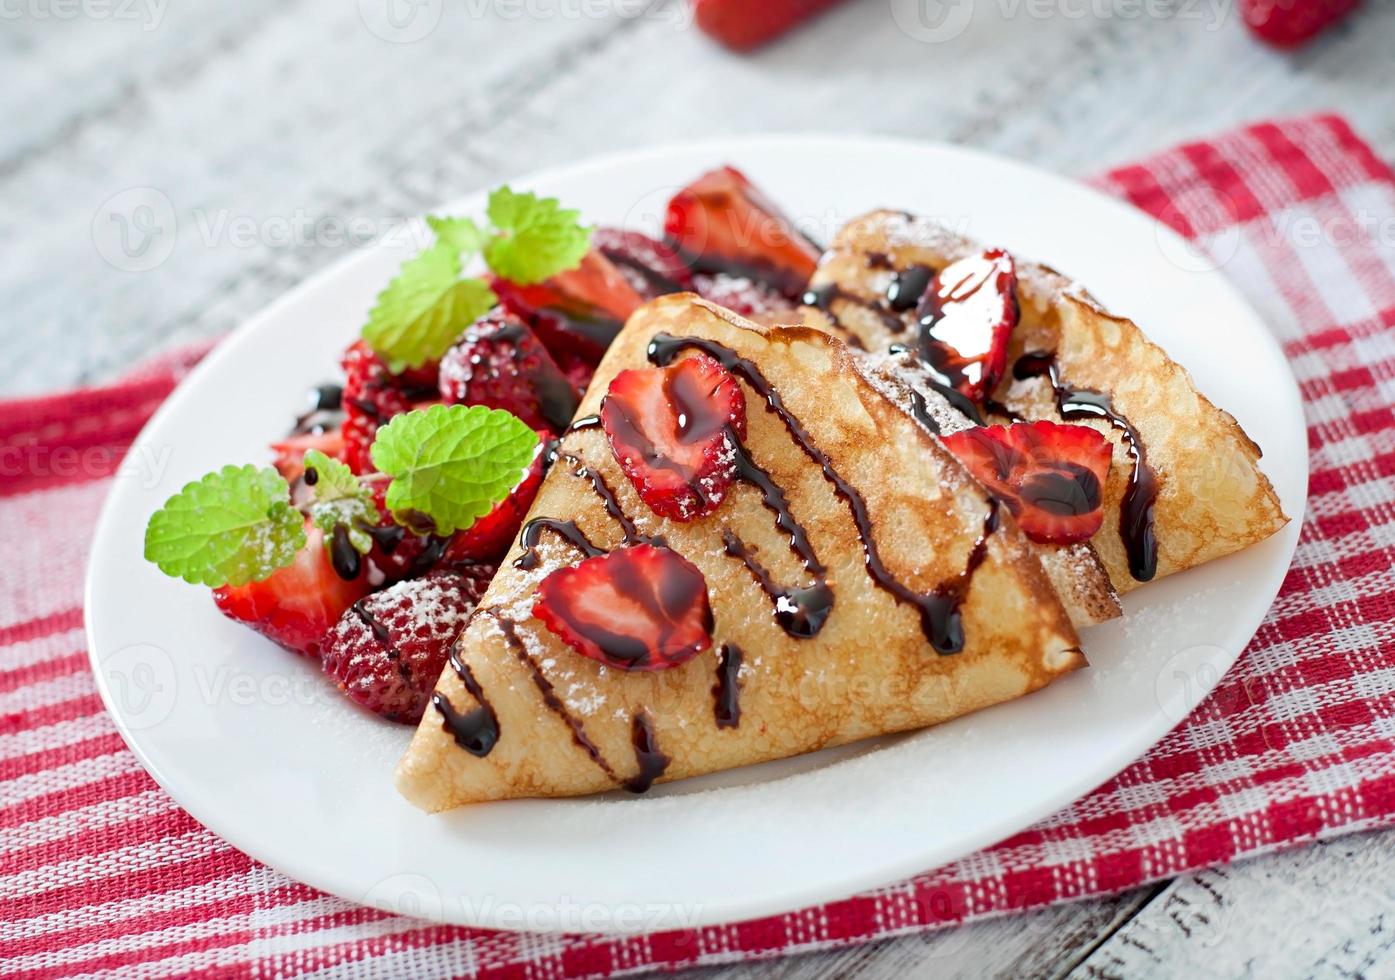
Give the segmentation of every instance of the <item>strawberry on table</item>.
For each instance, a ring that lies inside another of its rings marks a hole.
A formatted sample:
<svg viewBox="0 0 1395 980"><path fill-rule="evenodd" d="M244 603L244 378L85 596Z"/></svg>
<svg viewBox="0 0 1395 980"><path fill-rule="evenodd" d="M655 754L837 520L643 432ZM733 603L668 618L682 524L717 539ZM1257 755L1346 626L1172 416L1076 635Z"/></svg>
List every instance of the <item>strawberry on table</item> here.
<svg viewBox="0 0 1395 980"><path fill-rule="evenodd" d="M749 51L773 40L800 23L834 4L836 0L726 0L692 0L694 19L700 29L729 48L738 51Z"/></svg>
<svg viewBox="0 0 1395 980"><path fill-rule="evenodd" d="M579 394L526 323L498 307L475 322L441 360L439 393L447 404L483 405L508 411L533 428L547 428L560 433L571 421L579 400Z"/></svg>
<svg viewBox="0 0 1395 980"><path fill-rule="evenodd" d="M821 252L738 170L727 166L706 173L674 195L669 202L665 218L665 234L695 272L724 273L766 282L791 300L799 300L817 264Z"/></svg>
<svg viewBox="0 0 1395 980"><path fill-rule="evenodd" d="M583 656L625 671L654 671L680 666L711 646L712 615L704 576L692 563L668 548L639 543L553 572L540 583L533 613L545 626Z"/></svg>
<svg viewBox="0 0 1395 980"><path fill-rule="evenodd" d="M1100 529L1103 521L1103 490L1112 455L1112 444L1093 427L1044 421L972 428L942 437L943 442L987 489L1008 508L1028 537L1037 542L1069 543L1087 540Z"/></svg>
<svg viewBox="0 0 1395 980"><path fill-rule="evenodd" d="M736 451L729 429L739 439L745 436L745 397L736 379L713 358L699 354L666 366L621 371L611 382L599 415L616 460L643 500L657 514L679 521L689 521L714 511L737 476Z"/></svg>
<svg viewBox="0 0 1395 980"><path fill-rule="evenodd" d="M1240 11L1247 25L1254 34L1273 46L1286 49L1300 46L1354 11L1360 4L1360 0L1241 0Z"/></svg>
<svg viewBox="0 0 1395 980"><path fill-rule="evenodd" d="M400 582L378 593L362 598L345 610L325 636L322 663L326 673L350 699L389 720L410 723L420 720L452 645L478 603L488 579L439 569L421 578Z"/></svg>

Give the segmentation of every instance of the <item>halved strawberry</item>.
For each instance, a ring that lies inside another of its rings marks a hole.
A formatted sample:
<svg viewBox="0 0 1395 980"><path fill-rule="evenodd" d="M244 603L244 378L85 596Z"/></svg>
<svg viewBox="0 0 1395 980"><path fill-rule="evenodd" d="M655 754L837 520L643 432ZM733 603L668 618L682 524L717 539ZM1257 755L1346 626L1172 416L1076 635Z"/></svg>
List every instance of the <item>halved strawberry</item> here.
<svg viewBox="0 0 1395 980"><path fill-rule="evenodd" d="M623 321L585 302L562 294L547 283L530 286L520 286L495 277L491 283L503 309L528 324L563 371L569 375L578 370L592 371L623 326Z"/></svg>
<svg viewBox="0 0 1395 980"><path fill-rule="evenodd" d="M1101 526L1103 519L1103 489L1112 456L1112 445L1103 435L1091 427L1045 421L973 428L945 436L942 441L981 483L1008 508L1028 537L1038 542L1067 543L1088 540Z"/></svg>
<svg viewBox="0 0 1395 980"><path fill-rule="evenodd" d="M794 303L772 286L762 281L723 273L699 273L693 276L694 290L704 298L746 317L770 317L782 312L789 312L791 316L789 322L799 322L799 317Z"/></svg>
<svg viewBox="0 0 1395 980"><path fill-rule="evenodd" d="M307 541L292 565L278 570L265 580L235 587L224 586L213 590L214 601L224 614L251 627L285 648L314 657L320 657L323 638L348 607L370 591L367 574L363 570L350 582L337 575L325 548L321 532L306 521Z"/></svg>
<svg viewBox="0 0 1395 980"><path fill-rule="evenodd" d="M820 252L738 169L727 166L706 173L670 198L665 219L665 234L696 272L724 272L769 283L790 299L799 299L819 259Z"/></svg>
<svg viewBox="0 0 1395 980"><path fill-rule="evenodd" d="M274 454L273 465L288 482L294 484L304 472L303 457L309 449L318 449L330 458L338 458L343 450L344 440L342 430L336 429L330 431L293 434L271 445Z"/></svg>
<svg viewBox="0 0 1395 980"><path fill-rule="evenodd" d="M679 666L710 647L713 622L705 578L698 568L670 548L639 544L605 554L553 572L541 582L532 612L547 628L584 656L624 671L654 671Z"/></svg>
<svg viewBox="0 0 1395 980"><path fill-rule="evenodd" d="M456 533L451 539L444 554L444 561L448 563L482 563L497 564L512 544L535 497L542 480L546 447L551 437L546 431L539 431L540 444L532 463L507 497L467 529Z"/></svg>
<svg viewBox="0 0 1395 980"><path fill-rule="evenodd" d="M639 232L615 228L597 227L592 234L592 246L606 257L619 271L642 298L648 300L658 296L691 289L691 272L676 251L670 246Z"/></svg>
<svg viewBox="0 0 1395 980"><path fill-rule="evenodd" d="M484 405L511 412L530 426L561 432L570 423L580 396L527 324L498 306L471 325L441 360L439 382L440 394L448 404Z"/></svg>
<svg viewBox="0 0 1395 980"><path fill-rule="evenodd" d="M612 380L599 415L615 457L643 500L656 514L683 522L708 514L719 505L737 474L735 451L727 431L730 427L738 439L745 435L745 397L735 378L713 358L699 354L666 366L622 371Z"/></svg>
<svg viewBox="0 0 1395 980"><path fill-rule="evenodd" d="M949 264L936 275L918 304L920 356L951 385L976 402L982 402L993 390L1005 369L1008 344L1019 317L1015 264L1010 254L998 248Z"/></svg>

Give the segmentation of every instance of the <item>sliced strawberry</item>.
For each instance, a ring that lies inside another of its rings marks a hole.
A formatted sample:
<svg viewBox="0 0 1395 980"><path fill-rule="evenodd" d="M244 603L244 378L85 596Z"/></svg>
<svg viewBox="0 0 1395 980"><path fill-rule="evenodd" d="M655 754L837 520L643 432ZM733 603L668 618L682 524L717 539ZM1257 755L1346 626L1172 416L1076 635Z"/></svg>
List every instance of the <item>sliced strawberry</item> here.
<svg viewBox="0 0 1395 980"><path fill-rule="evenodd" d="M712 616L705 579L700 570L673 550L644 543L592 558L554 572L541 582L532 612L547 628L584 656L624 671L655 671L681 665L711 646Z"/></svg>
<svg viewBox="0 0 1395 980"><path fill-rule="evenodd" d="M590 307L623 322L643 303L643 298L605 254L594 248L586 254L577 268L556 274L546 281L563 297Z"/></svg>
<svg viewBox="0 0 1395 980"><path fill-rule="evenodd" d="M920 323L920 353L923 360L942 375L947 383L980 404L993 390L1005 369L1008 344L1019 317L1015 265L1010 253L994 248L949 264L935 276L916 307Z"/></svg>
<svg viewBox="0 0 1395 980"><path fill-rule="evenodd" d="M560 433L572 420L580 396L526 323L502 309L496 308L475 322L443 357L440 370L440 394L448 404L482 405L507 410L534 428L547 428Z"/></svg>
<svg viewBox="0 0 1395 980"><path fill-rule="evenodd" d="M708 514L719 505L737 474L735 452L726 429L731 428L738 439L745 435L745 398L735 378L713 358L700 354L663 367L625 370L613 378L601 408L601 421L615 457L643 500L656 514L683 522Z"/></svg>
<svg viewBox="0 0 1395 980"><path fill-rule="evenodd" d="M339 619L325 638L323 669L350 699L390 720L411 723L420 720L455 639L463 629L483 593L482 579L438 570L422 578L405 581L355 602Z"/></svg>
<svg viewBox="0 0 1395 980"><path fill-rule="evenodd" d="M468 529L458 532L451 538L443 559L448 563L463 562L497 564L511 546L536 495L542 480L546 447L550 439L550 433L539 431L540 442L537 454L521 480L504 500L495 505L492 511L479 519Z"/></svg>
<svg viewBox="0 0 1395 980"><path fill-rule="evenodd" d="M704 298L744 316L751 317L769 317L784 311L795 312L793 303L776 289L764 282L725 273L699 273L693 276L694 289ZM797 322L797 318L792 317L792 322Z"/></svg>
<svg viewBox="0 0 1395 980"><path fill-rule="evenodd" d="M1360 0L1241 0L1240 11L1248 27L1257 37L1278 48L1294 48L1302 45L1355 10L1360 4Z"/></svg>
<svg viewBox="0 0 1395 980"><path fill-rule="evenodd" d="M291 435L271 445L274 455L273 465L289 483L294 484L304 473L303 459L305 453L311 449L317 449L330 458L338 458L343 450L344 440L342 430L335 429L327 432L311 432Z"/></svg>
<svg viewBox="0 0 1395 980"><path fill-rule="evenodd" d="M1087 540L1100 529L1103 519L1103 489L1112 456L1111 442L1090 426L1041 421L1008 425L972 428L943 437L943 442L990 492L1007 506L1029 538L1038 542L1069 543Z"/></svg>
<svg viewBox="0 0 1395 980"><path fill-rule="evenodd" d="M623 321L579 300L563 295L547 283L523 287L495 278L491 284L505 310L529 325L563 371L569 375L579 369L593 370L623 326Z"/></svg>
<svg viewBox="0 0 1395 980"><path fill-rule="evenodd" d="M726 272L735 276L767 282L791 300L798 300L815 268L821 252L740 172L731 167L722 167L705 174L670 198L665 219L665 234L696 272Z"/></svg>
<svg viewBox="0 0 1395 980"><path fill-rule="evenodd" d="M690 270L675 250L668 245L639 232L599 226L592 234L592 246L606 257L619 271L639 295L646 300L666 294L688 290L692 285Z"/></svg>
<svg viewBox="0 0 1395 980"><path fill-rule="evenodd" d="M307 543L290 566L278 570L265 580L235 587L224 586L213 590L214 601L224 614L251 627L287 649L315 657L320 657L324 636L349 606L370 591L367 574L362 569L352 581L347 581L334 571L320 531L307 522Z"/></svg>

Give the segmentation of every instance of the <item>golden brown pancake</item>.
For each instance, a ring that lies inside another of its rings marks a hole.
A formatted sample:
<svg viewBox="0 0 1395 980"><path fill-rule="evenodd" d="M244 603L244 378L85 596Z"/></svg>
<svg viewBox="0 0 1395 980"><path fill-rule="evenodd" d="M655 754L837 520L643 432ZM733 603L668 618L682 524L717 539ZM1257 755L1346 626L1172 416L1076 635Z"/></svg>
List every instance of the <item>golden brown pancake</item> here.
<svg viewBox="0 0 1395 980"><path fill-rule="evenodd" d="M651 512L620 469L600 427L581 427L566 434L528 517L568 520L600 549L624 548L627 542L658 537L702 571L713 615L712 646L683 665L655 672L621 671L579 655L532 614L537 585L548 575L583 558L566 537L542 527L530 560L517 541L455 649L429 708L397 771L397 786L409 800L430 812L490 799L583 794L724 770L877 735L920 728L1028 693L1085 664L1073 626L1030 542L943 446L862 374L844 344L807 327L765 329L686 293L656 300L634 314L603 360L579 415L596 413L610 380L621 370L647 366L651 339L669 337L669 351L690 357L693 343L733 358L747 404L746 451L786 492L789 515L807 534L833 599L821 629L808 638L790 634L777 622L775 602L748 564L726 545L732 535L783 588L807 588L816 584L755 486L738 482L713 513L682 524ZM936 652L913 597L938 591L956 594L963 638L959 653ZM765 409L773 392L782 410Z"/></svg>

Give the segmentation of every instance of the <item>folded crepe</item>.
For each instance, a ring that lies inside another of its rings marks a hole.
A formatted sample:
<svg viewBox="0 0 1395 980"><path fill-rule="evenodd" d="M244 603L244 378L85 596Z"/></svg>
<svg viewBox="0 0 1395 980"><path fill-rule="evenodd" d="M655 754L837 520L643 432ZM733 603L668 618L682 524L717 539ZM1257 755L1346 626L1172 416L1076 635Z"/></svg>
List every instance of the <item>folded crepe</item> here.
<svg viewBox="0 0 1395 980"><path fill-rule="evenodd" d="M1148 339L1132 321L1110 314L1082 287L1046 266L1016 261L1016 290L1020 316L1008 346L1007 368L987 403L988 421L1049 419L1093 426L1113 442L1113 459L1104 491L1105 521L1091 541L1118 592L1232 553L1269 537L1287 522L1269 480L1258 467L1261 451L1231 416L1198 392L1187 372ZM936 272L957 261L983 253L983 247L932 222L885 209L856 218L841 229L811 281L802 322L874 353L905 346L915 353L918 329L915 303L892 302L910 283L923 290Z"/></svg>
<svg viewBox="0 0 1395 980"><path fill-rule="evenodd" d="M604 358L574 426L563 437L520 536L460 639L397 774L397 787L411 802L430 811L501 798L584 794L713 772L936 723L1031 692L1086 663L1069 614L1051 583L1034 544L945 448L839 340L807 327L764 328L687 293L658 299L635 313ZM681 521L656 514L631 484L594 414L618 372L705 355L719 361L740 384L745 397L744 473L711 513ZM669 614L705 589L706 637L699 653L669 669L628 669L584 655L534 612L542 589L580 604L574 576L582 564L626 554L697 570L631 582L616 596L613 622L602 608L577 611L582 626L612 652L630 656L623 624L637 616Z"/></svg>

